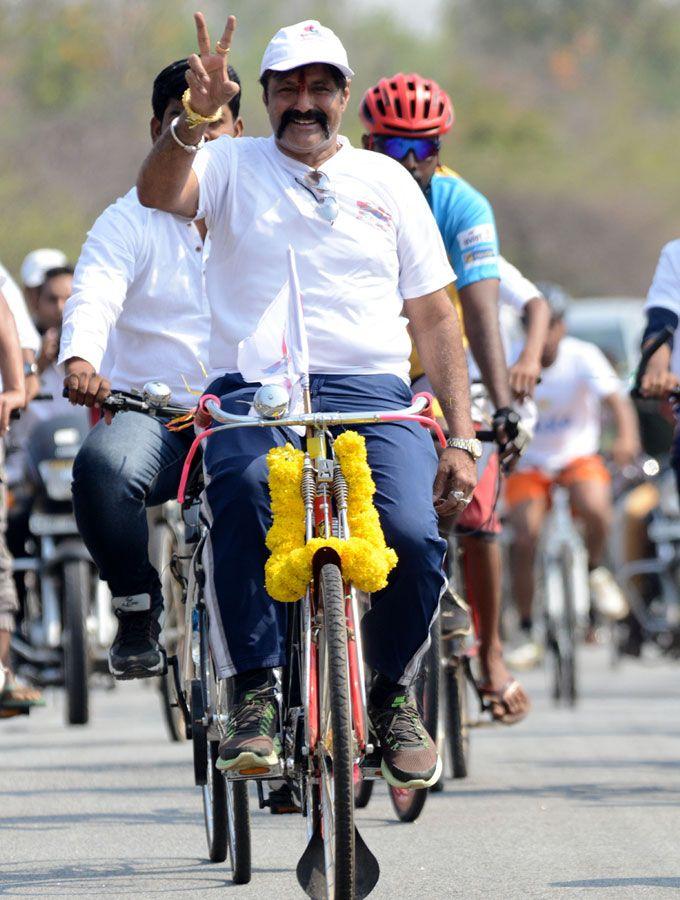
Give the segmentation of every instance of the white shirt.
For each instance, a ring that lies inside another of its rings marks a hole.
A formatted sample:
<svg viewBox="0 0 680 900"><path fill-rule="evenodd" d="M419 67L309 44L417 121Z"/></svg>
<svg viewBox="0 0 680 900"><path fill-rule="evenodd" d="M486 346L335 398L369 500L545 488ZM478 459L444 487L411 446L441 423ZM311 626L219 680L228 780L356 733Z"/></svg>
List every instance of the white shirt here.
<svg viewBox="0 0 680 900"><path fill-rule="evenodd" d="M29 315L22 293L5 268L0 263L0 291L3 295L14 318L21 348L31 350L38 354L41 344L40 337ZM0 392L2 389L2 378L0 374Z"/></svg>
<svg viewBox="0 0 680 900"><path fill-rule="evenodd" d="M134 188L101 214L89 232L76 267L72 294L65 307L59 358L60 364L71 357L83 358L108 377L114 389L141 389L148 380L160 380L171 388L175 403L194 405L197 397L188 390L201 391L207 380L202 367L207 365L209 325L209 314L202 283L204 247L196 226L185 219L141 206Z"/></svg>
<svg viewBox="0 0 680 900"><path fill-rule="evenodd" d="M497 259L500 278L498 300L500 329L501 337L505 352L506 360L514 362L521 351L521 344L517 343L514 352L511 348L517 332L517 320L530 300L542 295L534 284L522 275L520 271L503 257L499 255ZM468 351L468 365L470 382L481 380L481 374L476 362L470 351Z"/></svg>
<svg viewBox="0 0 680 900"><path fill-rule="evenodd" d="M601 400L620 391L622 386L612 366L597 346L567 335L560 343L556 359L552 366L543 369L541 382L536 387L535 398L538 409L538 421L533 439L520 462L518 469L538 468L552 474L558 472L575 459L597 453L599 449L601 428L600 415Z"/></svg>
<svg viewBox="0 0 680 900"><path fill-rule="evenodd" d="M665 245L661 253L650 289L648 293L645 310L655 306L670 310L680 318L680 240L674 240ZM671 370L676 374L680 375L680 334L676 332L671 361Z"/></svg>
<svg viewBox="0 0 680 900"><path fill-rule="evenodd" d="M237 373L237 343L253 333L260 317L287 280L287 248L290 243L295 251L310 353L310 372L332 374L396 374L408 383L410 343L402 310L404 299L413 299L440 289L455 280L437 227L421 189L401 165L383 155L353 148L346 138L338 138L342 148L319 168L328 177L340 211L333 225L319 215L319 203L309 191L296 182L312 169L280 152L273 138L232 138L224 136L211 142L196 155L194 170L200 182L199 217L205 216L213 244L206 268L206 289L212 313L211 368Z"/></svg>

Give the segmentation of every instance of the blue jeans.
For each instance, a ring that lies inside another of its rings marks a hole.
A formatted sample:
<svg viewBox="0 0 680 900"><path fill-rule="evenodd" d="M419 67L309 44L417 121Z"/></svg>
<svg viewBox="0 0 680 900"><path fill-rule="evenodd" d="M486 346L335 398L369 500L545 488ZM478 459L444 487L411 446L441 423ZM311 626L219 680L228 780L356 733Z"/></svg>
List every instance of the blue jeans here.
<svg viewBox="0 0 680 900"><path fill-rule="evenodd" d="M244 428L220 432L207 439L204 454L206 485L203 510L212 526L204 551L208 603L211 609L212 645L220 677L252 669L284 665L287 605L273 601L264 590L264 567L268 554L264 540L271 523L265 454L272 447L290 443L300 447L300 437L285 428ZM439 538L431 491L438 463L430 434L416 423L394 423L359 427L367 442L368 459L377 488L375 499L387 543L396 550L399 560L386 588L372 596L371 608L362 621L366 661L375 671L408 685L415 675L420 657L428 645L429 627L436 613L445 580L442 568L446 543ZM395 409L411 404L410 388L396 376L347 376L315 375L310 379L313 411L354 411L364 409ZM257 386L247 384L237 375L227 375L214 382L207 391L221 397L223 410L242 413L248 408L238 401L251 400Z"/></svg>
<svg viewBox="0 0 680 900"><path fill-rule="evenodd" d="M176 495L184 459L194 435L192 430L176 433L168 431L160 420L135 412L123 412L115 415L110 426L101 420L89 433L74 462L73 477L73 499L75 515L80 532L99 570L101 578L107 582L114 597L149 593L154 603L160 602L160 579L148 557L148 529L145 507L162 504Z"/></svg>

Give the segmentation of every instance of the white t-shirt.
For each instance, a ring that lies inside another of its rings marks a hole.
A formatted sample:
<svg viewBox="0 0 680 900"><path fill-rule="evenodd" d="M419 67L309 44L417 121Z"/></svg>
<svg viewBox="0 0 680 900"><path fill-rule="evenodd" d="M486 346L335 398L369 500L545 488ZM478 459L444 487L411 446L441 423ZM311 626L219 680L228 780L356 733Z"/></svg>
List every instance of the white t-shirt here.
<svg viewBox="0 0 680 900"><path fill-rule="evenodd" d="M171 388L174 402L194 406L197 397L186 388L199 392L205 387L210 323L209 311L203 288L203 263L207 253L195 224L165 212L144 208L139 202L134 188L100 214L89 233L76 267L72 294L65 307L59 358L60 363L71 357L83 358L108 377L114 389L141 389L148 380L160 380Z"/></svg>
<svg viewBox="0 0 680 900"><path fill-rule="evenodd" d="M0 263L0 291L5 298L14 318L21 348L31 350L38 354L41 344L40 337L29 315L22 293L5 268ZM2 390L2 379L0 374L0 390Z"/></svg>
<svg viewBox="0 0 680 900"><path fill-rule="evenodd" d="M665 245L661 253L650 289L648 293L645 309L653 307L659 307L670 310L680 318L680 240L674 240ZM671 361L671 368L674 374L680 375L680 333L676 332Z"/></svg>
<svg viewBox="0 0 680 900"><path fill-rule="evenodd" d="M503 256L499 255L497 259L500 279L498 299L500 331L506 358L509 364L515 361L523 345L518 342L513 348L513 340L516 336L518 319L529 301L542 295L537 287L526 278L522 274L517 268L506 260ZM468 364L470 382L481 380L481 374L473 355L468 350Z"/></svg>
<svg viewBox="0 0 680 900"><path fill-rule="evenodd" d="M597 453L599 449L601 428L600 407L603 399L620 391L622 386L612 366L597 346L567 335L560 343L556 360L551 367L543 369L541 383L536 387L535 398L538 409L538 420L533 439L520 462L518 469L538 468L553 475L575 459Z"/></svg>
<svg viewBox="0 0 680 900"><path fill-rule="evenodd" d="M384 155L353 148L346 138L338 138L342 148L319 168L327 175L340 209L333 225L320 216L318 200L297 181L313 170L279 151L273 137L233 139L225 136L211 142L196 155L194 170L200 182L199 217L205 216L213 244L206 268L206 288L212 316L210 367L223 372L237 372L237 343L252 334L262 314L287 280L287 250L289 243L295 251L310 353L310 372L332 374L396 374L408 382L410 343L402 310L404 299L414 299L446 286L455 280L436 224L421 190L402 166Z"/></svg>

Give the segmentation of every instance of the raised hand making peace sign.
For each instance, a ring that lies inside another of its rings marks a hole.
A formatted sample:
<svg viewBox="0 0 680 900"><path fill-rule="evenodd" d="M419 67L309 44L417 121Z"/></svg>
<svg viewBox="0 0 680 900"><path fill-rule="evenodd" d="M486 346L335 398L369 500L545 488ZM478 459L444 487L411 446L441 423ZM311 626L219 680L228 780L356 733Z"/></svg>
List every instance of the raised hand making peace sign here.
<svg viewBox="0 0 680 900"><path fill-rule="evenodd" d="M187 72L186 77L190 92L189 102L192 109L203 116L212 116L224 105L228 103L240 90L239 85L229 79L228 68L228 56L236 26L236 19L234 15L229 16L221 38L215 45L215 52L211 54L211 43L204 15L198 11L194 16L196 26L199 54L192 54L188 59L190 68Z"/></svg>

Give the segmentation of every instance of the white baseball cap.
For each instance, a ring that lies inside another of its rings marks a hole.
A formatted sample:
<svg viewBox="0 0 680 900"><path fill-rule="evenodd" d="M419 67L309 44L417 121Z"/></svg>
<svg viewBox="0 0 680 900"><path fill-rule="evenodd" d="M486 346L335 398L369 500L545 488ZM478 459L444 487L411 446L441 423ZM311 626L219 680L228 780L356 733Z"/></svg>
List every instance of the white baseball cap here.
<svg viewBox="0 0 680 900"><path fill-rule="evenodd" d="M296 24L280 29L271 40L264 53L260 70L260 76L267 70L288 71L304 65L319 63L333 66L341 71L348 79L354 76L353 70L349 67L347 53L342 43L332 30L322 25L317 20L307 20Z"/></svg>
<svg viewBox="0 0 680 900"><path fill-rule="evenodd" d="M54 268L58 268L66 265L68 261L66 255L59 250L48 248L43 248L32 251L25 257L20 270L21 280L26 287L33 288L41 286L45 279L46 272Z"/></svg>

